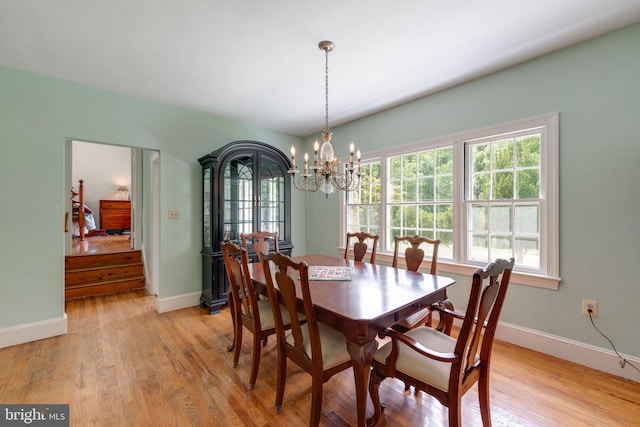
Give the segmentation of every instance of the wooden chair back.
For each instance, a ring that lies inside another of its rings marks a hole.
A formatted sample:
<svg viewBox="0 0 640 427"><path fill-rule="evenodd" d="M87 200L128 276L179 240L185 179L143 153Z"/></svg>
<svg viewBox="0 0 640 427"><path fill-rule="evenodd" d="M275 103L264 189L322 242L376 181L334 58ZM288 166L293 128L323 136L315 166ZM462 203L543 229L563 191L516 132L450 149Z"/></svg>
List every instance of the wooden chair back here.
<svg viewBox="0 0 640 427"><path fill-rule="evenodd" d="M229 241L221 243L225 268L229 284L228 296L230 311L234 328L234 340L232 345L228 347L228 351L234 351L234 361L233 366L237 367L242 343L243 327L253 333L252 366L250 377L250 388L254 388L260 361L260 342L266 344L266 340L269 335L275 334L275 326L263 326L263 320L265 325L274 323L261 318L259 304L271 304L267 301L259 301L248 268L249 261L247 250ZM267 317L271 317L271 313L267 310Z"/></svg>
<svg viewBox="0 0 640 427"><path fill-rule="evenodd" d="M461 384L461 393L466 392L478 379L480 375L488 376L492 348L496 329L510 280L511 273L514 263L514 259L506 260L499 259L482 269L477 269L473 275L471 292L461 328L457 340L455 354L463 356L459 365L452 369L452 377L458 377L450 379L450 387L454 381ZM476 355L480 357L476 361Z"/></svg>
<svg viewBox="0 0 640 427"><path fill-rule="evenodd" d="M373 265L375 262L379 235L375 235L365 232L355 232L346 234L346 243L344 259L349 259L349 254L351 239L355 238L358 240L353 243L353 253L355 261L362 262L367 252L368 248L367 240L373 241L372 242L371 254L369 262Z"/></svg>
<svg viewBox="0 0 640 427"><path fill-rule="evenodd" d="M237 311L236 315L244 319L251 320L252 326L256 321L259 327L259 313L256 305L257 301L256 293L248 271L248 258L247 249L239 246L230 241L221 243L221 247L226 271L230 287L229 291Z"/></svg>
<svg viewBox="0 0 640 427"><path fill-rule="evenodd" d="M269 298L273 301L279 300L280 304L272 304L276 327L276 334L278 341L278 375L276 391L276 412L282 411L286 372L286 359L291 360L312 376L312 406L309 426L319 426L322 402L322 385L333 375L352 366L351 359L347 351L344 335L336 330L318 323L314 312L309 285L308 265L303 261L298 263L290 257L279 253L272 253L262 256L262 262ZM281 307L286 307L290 315L291 332L286 337ZM323 354L323 342L329 349L328 354ZM302 300L302 307L299 303L300 295Z"/></svg>
<svg viewBox="0 0 640 427"><path fill-rule="evenodd" d="M438 251L440 243L440 239L431 239L426 237L415 235L410 235L406 236L394 236L394 252L392 262L392 267L398 268L399 262L399 249L406 241L409 245L404 252L404 256L407 269L411 271L418 271L425 257L425 251L421 246L430 246L431 257L430 260L430 274L436 274L438 258ZM393 328L401 332L405 332L416 327L424 325L431 326L432 314L431 309L427 308L419 311L399 321ZM445 324L441 318L438 327L440 331L447 327L450 329L452 322ZM453 305L447 302L449 308L453 309Z"/></svg>
<svg viewBox="0 0 640 427"><path fill-rule="evenodd" d="M269 253L271 245L273 247L273 252L279 252L278 239L278 232L256 231L258 232L244 233L240 235L242 246L249 251L248 240L251 244L259 260L261 253Z"/></svg>
<svg viewBox="0 0 640 427"><path fill-rule="evenodd" d="M318 328L310 294L308 276L308 266L305 261L298 263L291 258L285 255L274 253L263 257L262 261L267 284L268 295L270 299L277 298L279 291L280 303L289 310L291 322L291 333L293 337L293 344L285 343L284 338L284 325L281 320L280 307L274 306L274 316L276 320L277 337L282 339L286 356L291 358L299 365L307 370L310 369L314 356L320 355L321 351ZM298 304L297 300L298 292L302 294L303 306L303 316L298 311ZM302 330L306 320L308 331L308 343L304 339ZM296 281L300 286L300 290L296 290ZM292 275L290 271L296 271L298 275ZM307 354L307 345L311 352ZM273 262L274 272L270 263Z"/></svg>
<svg viewBox="0 0 640 427"><path fill-rule="evenodd" d="M425 257L425 251L420 247L422 244L431 245L430 274L436 274L437 266L438 249L441 242L439 239L431 239L426 237L415 235L411 235L407 236L394 236L394 253L392 262L392 266L396 268L398 267L399 249L403 242L408 242L410 246L405 249L404 256L407 269L411 271L418 271Z"/></svg>
<svg viewBox="0 0 640 427"><path fill-rule="evenodd" d="M390 329L380 334L391 337L391 350L384 360L374 356L373 370L370 391L376 412L371 420L377 422L381 412L378 390L381 381L386 377L395 377L433 396L449 409L449 426L461 426L461 398L474 384L478 383L478 392L483 425L491 425L489 398L489 380L491 355L497 324L507 291L514 262L513 257L509 260L499 259L482 269L477 269L473 275L469 298L464 316L447 309L442 309L443 315L463 319L457 338L441 338L446 334L427 327L420 327L404 334ZM425 378L436 378L428 372L448 372L449 376L445 387L435 385ZM398 369L397 365L407 366L406 360L412 365L413 375ZM435 349L428 348L435 342L439 342L439 348ZM421 372L424 376L417 378L415 372ZM408 360L406 352L414 354ZM450 348L444 343L448 341L452 343Z"/></svg>

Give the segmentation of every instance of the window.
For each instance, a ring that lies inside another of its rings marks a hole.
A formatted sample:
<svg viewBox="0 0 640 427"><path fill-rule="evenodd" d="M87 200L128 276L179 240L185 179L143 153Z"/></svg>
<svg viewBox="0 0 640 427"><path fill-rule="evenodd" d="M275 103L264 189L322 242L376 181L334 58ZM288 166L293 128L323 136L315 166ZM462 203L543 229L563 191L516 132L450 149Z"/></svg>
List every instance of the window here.
<svg viewBox="0 0 640 427"><path fill-rule="evenodd" d="M558 288L558 218L557 113L538 117L472 131L444 138L372 153L361 164L361 187L347 194L344 200L343 239L347 231L366 231L381 236L381 254L393 252L393 236L415 234L440 239L439 270L461 272L461 268L475 268L497 258L516 258L515 274L520 274L519 283L551 288Z"/></svg>
<svg viewBox="0 0 640 427"><path fill-rule="evenodd" d="M446 147L387 157L387 216L386 237L384 247L387 251L393 251L393 240L395 236L420 235L441 240L440 255L447 258L453 258L453 147Z"/></svg>
<svg viewBox="0 0 640 427"><path fill-rule="evenodd" d="M518 266L540 270L540 170L541 166L540 145L542 137L540 129L534 129L529 131L504 135L479 141L465 141L466 178L467 230L466 260L486 263L496 258L507 258L514 257Z"/></svg>
<svg viewBox="0 0 640 427"><path fill-rule="evenodd" d="M493 259L515 257L516 265L537 271L540 267L540 221L541 189L540 180L541 158L540 154L542 134L539 128L524 132L517 132L495 138L465 142L466 174L467 237L466 260L486 263Z"/></svg>
<svg viewBox="0 0 640 427"><path fill-rule="evenodd" d="M380 226L381 179L381 170L379 161L370 161L361 165L360 185L357 190L348 193L348 199L346 205L346 229L343 234L345 237L347 232L354 232L359 231L374 234L379 234Z"/></svg>

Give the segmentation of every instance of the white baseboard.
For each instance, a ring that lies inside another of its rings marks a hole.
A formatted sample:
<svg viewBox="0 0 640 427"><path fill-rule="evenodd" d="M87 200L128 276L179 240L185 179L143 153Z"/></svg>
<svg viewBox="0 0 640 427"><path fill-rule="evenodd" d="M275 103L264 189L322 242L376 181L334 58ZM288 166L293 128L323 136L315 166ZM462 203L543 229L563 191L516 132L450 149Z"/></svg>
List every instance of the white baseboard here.
<svg viewBox="0 0 640 427"><path fill-rule="evenodd" d="M500 322L496 334L496 338L513 344L553 356L594 369L634 381L640 383L640 373L627 364L622 369L619 357L612 351L534 330L503 322ZM65 334L67 333L67 317L65 313L62 317L58 318L0 329L0 348L12 346ZM162 313L200 305L200 292L158 299L157 312ZM640 360L621 353L622 357L640 368Z"/></svg>
<svg viewBox="0 0 640 427"><path fill-rule="evenodd" d="M50 319L43 321L26 324L0 329L0 348L12 346L65 334L67 333L67 318L66 313L61 317Z"/></svg>
<svg viewBox="0 0 640 427"><path fill-rule="evenodd" d="M640 373L627 364L623 369L620 365L620 358L612 351L572 340L504 322L499 322L495 337L500 340L532 350L575 363L590 368L640 383ZM622 357L640 369L640 359L621 353ZM463 322L458 319L454 319L454 325L460 327ZM459 313L464 316L464 311Z"/></svg>
<svg viewBox="0 0 640 427"><path fill-rule="evenodd" d="M163 313L184 308L196 306L200 305L200 297L203 292L198 292L194 293L186 294L170 297L164 298L158 298L157 309L158 313Z"/></svg>
<svg viewBox="0 0 640 427"><path fill-rule="evenodd" d="M623 369L620 365L620 358L612 351L556 336L511 324L500 322L496 331L496 338L510 343L569 361L584 366L637 382L640 382L640 373L627 364ZM640 360L627 355L620 354L624 358L640 369Z"/></svg>
<svg viewBox="0 0 640 427"><path fill-rule="evenodd" d="M66 334L67 332L67 317L66 312L62 317L0 329L0 348L12 346ZM163 313L184 308L196 306L200 305L200 300L201 292L194 293L159 299L157 305L157 312Z"/></svg>

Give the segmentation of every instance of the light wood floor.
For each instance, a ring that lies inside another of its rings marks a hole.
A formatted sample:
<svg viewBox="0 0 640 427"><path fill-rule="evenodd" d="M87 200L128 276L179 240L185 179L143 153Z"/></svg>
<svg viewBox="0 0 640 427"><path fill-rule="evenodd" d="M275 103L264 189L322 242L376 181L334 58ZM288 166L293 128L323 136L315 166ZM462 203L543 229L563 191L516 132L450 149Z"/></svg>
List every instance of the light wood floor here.
<svg viewBox="0 0 640 427"><path fill-rule="evenodd" d="M232 354L225 351L233 336L228 310L212 316L196 306L159 315L155 310L155 299L143 290L67 301L68 331L66 335L12 347L0 349L0 402L7 404L70 404L70 426L307 426L310 407L310 377L290 364L283 412L276 415L273 408L274 398L276 353L273 338L265 347L255 390L248 390L250 346L246 337L238 368L232 368ZM618 378L498 341L493 360L491 393L493 426L637 426L640 422L640 384ZM404 393L401 382L388 378L381 386L381 398L386 404L385 416L387 426L446 426L447 410L425 394ZM353 372L348 370L325 383L321 426L354 426ZM481 425L475 387L463 399L463 426Z"/></svg>
<svg viewBox="0 0 640 427"><path fill-rule="evenodd" d="M118 252L127 251L131 250L131 244L130 235L126 234L115 234L113 235L101 236L85 237L85 240L83 241L76 237L72 239L72 251L71 255L81 255L98 254Z"/></svg>

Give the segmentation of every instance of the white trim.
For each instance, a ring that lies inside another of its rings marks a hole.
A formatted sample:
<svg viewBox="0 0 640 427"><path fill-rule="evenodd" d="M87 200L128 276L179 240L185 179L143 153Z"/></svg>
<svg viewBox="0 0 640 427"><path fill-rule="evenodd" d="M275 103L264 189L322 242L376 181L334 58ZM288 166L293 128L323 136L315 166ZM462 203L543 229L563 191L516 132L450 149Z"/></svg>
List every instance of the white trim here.
<svg viewBox="0 0 640 427"><path fill-rule="evenodd" d="M163 313L181 309L200 305L200 301L201 291L192 293L157 299L157 313Z"/></svg>
<svg viewBox="0 0 640 427"><path fill-rule="evenodd" d="M545 180L542 185L546 192L543 196L546 204L546 215L540 225L541 228L546 234L543 239L546 243L546 256L544 261L547 263L545 270L549 275L559 276L560 269L559 264L559 223L560 219L559 206L559 128L558 124L559 118L559 113L555 113L540 117L546 117L546 132L547 144L544 144L543 150L544 160L542 163L546 170L542 173L541 178ZM551 218L553 221L546 221Z"/></svg>
<svg viewBox="0 0 640 427"><path fill-rule="evenodd" d="M2 348L67 334L67 316L66 312L62 317L0 329L0 348ZM199 306L200 301L201 292L192 293L160 299L157 299L157 313L163 313L188 307Z"/></svg>
<svg viewBox="0 0 640 427"><path fill-rule="evenodd" d="M558 290L561 279L558 277L531 274L524 272L513 271L511 276L512 284L531 286L545 289ZM471 276L479 266L463 264L459 264L438 260L438 271L443 272L459 274L467 276ZM377 259L381 259L384 257L379 254Z"/></svg>
<svg viewBox="0 0 640 427"><path fill-rule="evenodd" d="M591 368L640 383L640 374L628 365L623 368L620 367L618 356L612 351L534 330L503 322L499 322L496 334L496 339L556 357ZM67 334L67 317L65 313L63 317L0 329L0 349L11 346ZM158 312L162 313L183 308L199 305L200 292L158 300ZM636 366L640 366L640 360L624 354L620 355Z"/></svg>
<svg viewBox="0 0 640 427"><path fill-rule="evenodd" d="M11 346L67 334L67 317L66 312L62 317L50 319L43 321L36 322L0 329L0 349Z"/></svg>
<svg viewBox="0 0 640 427"><path fill-rule="evenodd" d="M149 163L150 175L150 191L149 200L150 212L147 212L147 217L150 221L147 239L145 242L149 250L149 258L145 262L145 266L148 270L149 275L147 276L148 280L147 290L152 294L159 296L161 280L159 271L160 259L160 206L160 153L156 152L151 155Z"/></svg>
<svg viewBox="0 0 640 427"><path fill-rule="evenodd" d="M640 383L640 373L628 365L623 368L619 364L620 358L612 351L534 330L503 322L499 322L496 332L496 338L507 342L581 365ZM629 355L621 354L622 357L640 368L640 360Z"/></svg>
<svg viewBox="0 0 640 427"><path fill-rule="evenodd" d="M504 322L499 322L496 331L496 339L574 363L593 369L640 383L640 373L627 364L623 369L620 365L620 358L612 351L565 338ZM640 367L640 359L622 353L621 356L636 367ZM463 322L459 319L454 319L454 325L459 327ZM527 370L524 364L522 369Z"/></svg>

